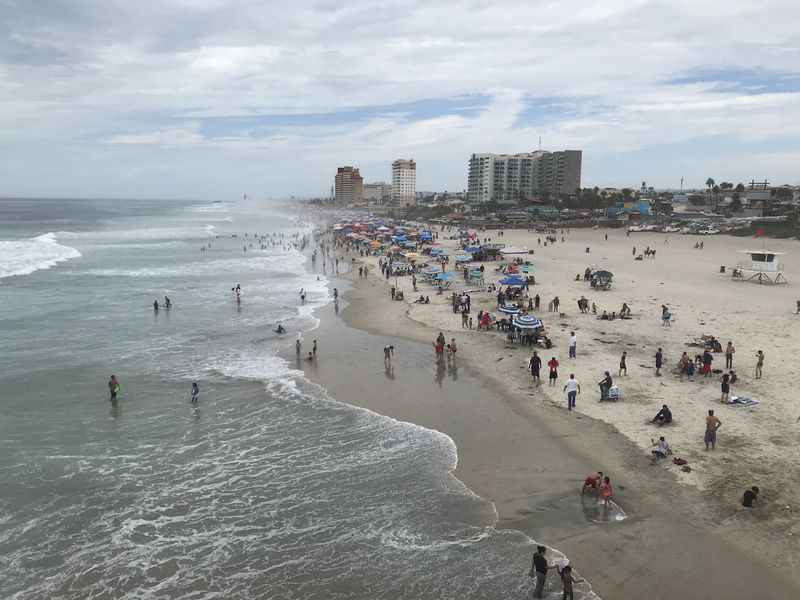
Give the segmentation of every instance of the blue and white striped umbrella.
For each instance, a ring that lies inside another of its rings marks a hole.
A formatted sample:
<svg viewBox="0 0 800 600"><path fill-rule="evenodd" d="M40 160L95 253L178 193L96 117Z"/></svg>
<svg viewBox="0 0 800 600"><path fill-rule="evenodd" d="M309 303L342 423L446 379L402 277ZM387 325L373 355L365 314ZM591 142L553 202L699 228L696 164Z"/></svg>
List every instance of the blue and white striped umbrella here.
<svg viewBox="0 0 800 600"><path fill-rule="evenodd" d="M521 329L536 329L542 327L543 323L539 319L534 316L530 315L520 315L513 319L513 324Z"/></svg>
<svg viewBox="0 0 800 600"><path fill-rule="evenodd" d="M502 306L498 308L498 311L507 315L518 315L520 311L519 307L513 306Z"/></svg>

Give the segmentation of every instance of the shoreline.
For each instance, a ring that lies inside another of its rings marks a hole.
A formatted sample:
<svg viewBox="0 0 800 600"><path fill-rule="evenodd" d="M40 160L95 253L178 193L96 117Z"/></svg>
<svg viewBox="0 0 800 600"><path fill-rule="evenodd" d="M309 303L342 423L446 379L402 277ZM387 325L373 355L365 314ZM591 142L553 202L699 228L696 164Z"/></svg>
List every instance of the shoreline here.
<svg viewBox="0 0 800 600"><path fill-rule="evenodd" d="M583 465L593 465L613 475L619 501L629 517L625 522L594 525L583 523L547 523L537 518L538 505L531 484L537 473L525 463L535 462L536 457L520 457L512 439L503 453L513 458L515 473L504 464L473 464L481 454L470 441L456 439L460 463L453 474L477 494L494 502L498 515L497 529L514 528L566 553L598 594L608 599L638 593L650 598L695 597L711 581L724 598L744 598L769 592L773 598L790 597L797 592L797 582L753 556L748 556L703 508L705 503L699 492L677 482L675 474L665 469L643 467L641 449L609 423L581 414L568 421L558 403L531 386L526 371L513 381L481 366L480 351L472 348L471 339L480 333L452 330L460 338L459 361L491 390L499 393L503 410L511 412L528 427L546 428L559 452L568 453ZM374 335L392 336L429 345L437 330L410 314L413 308L404 302L389 302L386 283L373 275L367 280L353 280L351 276L340 276L353 282L354 286L343 295L349 303L340 313L347 325ZM353 402L392 416L372 400L355 395ZM580 479L585 473L571 473L570 487L579 497ZM575 498L559 497L560 504ZM508 350L508 359L513 359L514 350ZM446 426L440 430L453 437ZM729 565L737 565L735 572L729 571Z"/></svg>

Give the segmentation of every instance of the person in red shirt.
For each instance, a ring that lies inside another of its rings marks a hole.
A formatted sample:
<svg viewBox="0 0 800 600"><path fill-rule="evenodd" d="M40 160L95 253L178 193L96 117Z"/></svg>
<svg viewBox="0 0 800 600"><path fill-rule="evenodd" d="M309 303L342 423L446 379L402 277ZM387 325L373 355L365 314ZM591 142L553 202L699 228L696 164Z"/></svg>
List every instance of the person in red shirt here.
<svg viewBox="0 0 800 600"><path fill-rule="evenodd" d="M554 356L547 364L549 368L549 385L555 385L558 377L558 369L559 363Z"/></svg>
<svg viewBox="0 0 800 600"><path fill-rule="evenodd" d="M586 493L587 490L591 490L595 494L597 493L601 484L603 480L603 474L600 470L595 474L588 474L583 484L582 491L582 495Z"/></svg>

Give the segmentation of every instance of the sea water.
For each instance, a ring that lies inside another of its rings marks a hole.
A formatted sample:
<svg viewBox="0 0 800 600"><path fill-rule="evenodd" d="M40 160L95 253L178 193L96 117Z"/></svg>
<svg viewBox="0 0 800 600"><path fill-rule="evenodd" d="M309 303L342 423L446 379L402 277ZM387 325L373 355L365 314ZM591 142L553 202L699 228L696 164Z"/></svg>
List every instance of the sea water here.
<svg viewBox="0 0 800 600"><path fill-rule="evenodd" d="M447 435L347 405L346 398L333 399L283 358L295 338L273 333L278 322L292 332L310 331L318 324L314 309L330 301L329 281L308 271L306 257L288 244L292 235L309 229L268 204L66 200L0 200L0 558L0 597L19 599L66 598L353 598L524 598L532 587L526 576L534 542L520 532L494 529L494 508L451 477L458 451ZM122 385L119 401L110 404L106 382L113 373ZM253 234L284 234L263 250ZM152 302L168 295L174 308L153 311ZM189 403L191 382L200 382L200 403ZM239 302L231 289L238 284L243 288ZM304 306L298 302L301 287L308 294Z"/></svg>

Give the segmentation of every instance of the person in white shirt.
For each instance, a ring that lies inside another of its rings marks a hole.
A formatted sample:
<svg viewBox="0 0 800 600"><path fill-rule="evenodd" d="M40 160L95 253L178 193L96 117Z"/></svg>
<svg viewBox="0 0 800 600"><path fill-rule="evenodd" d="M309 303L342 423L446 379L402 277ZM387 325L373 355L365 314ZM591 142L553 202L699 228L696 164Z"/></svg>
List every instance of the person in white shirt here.
<svg viewBox="0 0 800 600"><path fill-rule="evenodd" d="M651 460L654 464L659 460L667 457L671 453L671 449L666 441L664 436L660 436L658 443L651 439L652 444L656 447L651 451L652 456Z"/></svg>
<svg viewBox="0 0 800 600"><path fill-rule="evenodd" d="M580 385L576 379L574 374L570 374L570 377L563 389L567 392L568 406L568 410L572 410L575 406L576 402L576 397L580 392Z"/></svg>
<svg viewBox="0 0 800 600"><path fill-rule="evenodd" d="M569 358L576 359L576 353L577 339L576 334L572 330L569 342Z"/></svg>

